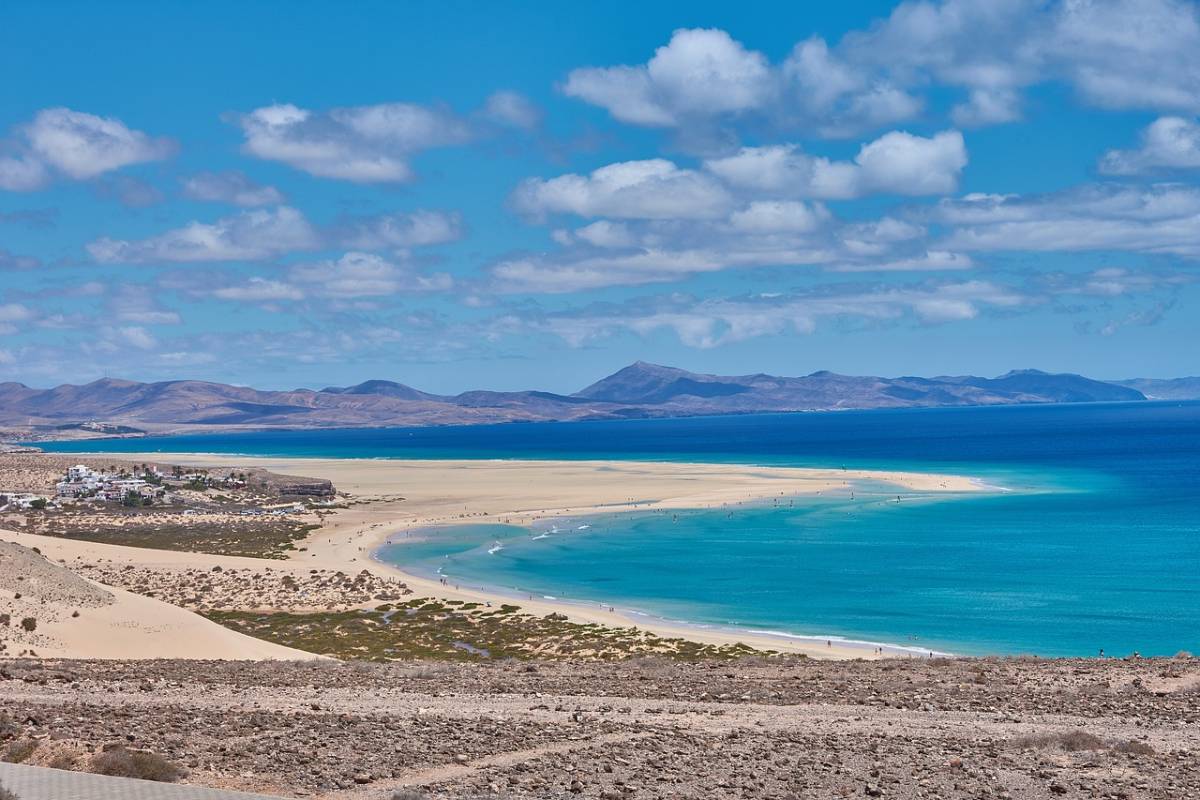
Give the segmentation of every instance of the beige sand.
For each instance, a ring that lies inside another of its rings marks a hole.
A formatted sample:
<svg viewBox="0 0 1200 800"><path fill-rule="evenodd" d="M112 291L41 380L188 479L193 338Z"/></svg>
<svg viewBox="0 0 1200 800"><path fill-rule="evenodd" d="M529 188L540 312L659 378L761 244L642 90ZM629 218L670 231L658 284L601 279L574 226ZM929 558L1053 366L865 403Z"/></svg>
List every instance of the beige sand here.
<svg viewBox="0 0 1200 800"><path fill-rule="evenodd" d="M540 518L637 509L710 508L824 492L846 492L858 481L877 481L895 485L897 493L972 492L983 489L979 482L963 476L883 471L775 468L729 465L620 462L486 461L424 461L234 457L205 454L121 454L121 461L165 460L179 465L256 467L282 473L332 479L338 490L352 494L352 507L338 511L306 541L307 551L294 554L292 562L268 562L273 568L291 563L298 569L319 568L355 571L365 568L401 577L418 595L499 603L513 599L489 590L449 586L402 572L372 559L372 551L389 538L413 529L462 522L508 522L519 525ZM876 658L875 646L834 640L830 643L668 623L599 606L521 597L518 604L533 614L564 613L574 621L637 626L659 634L718 644L740 641L759 648L802 652L818 658ZM43 551L57 559L106 557L118 562L170 567L263 564L249 559L115 547L65 540L44 540ZM903 654L885 650L884 655Z"/></svg>
<svg viewBox="0 0 1200 800"><path fill-rule="evenodd" d="M6 633L6 656L15 657L27 653L48 657L123 659L166 658L216 658L229 660L310 659L313 655L240 634L174 605L89 581L55 562L71 549L58 547L68 541L0 531L0 611L11 614L12 622ZM34 631L23 631L17 623L24 618L37 620ZM36 546L46 557L31 550Z"/></svg>

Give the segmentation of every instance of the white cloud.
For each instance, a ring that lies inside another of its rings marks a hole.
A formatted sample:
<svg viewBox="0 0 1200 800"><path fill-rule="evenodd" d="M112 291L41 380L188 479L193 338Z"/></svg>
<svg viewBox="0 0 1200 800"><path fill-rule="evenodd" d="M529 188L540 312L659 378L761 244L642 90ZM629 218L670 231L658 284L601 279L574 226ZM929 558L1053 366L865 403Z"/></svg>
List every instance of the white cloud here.
<svg viewBox="0 0 1200 800"><path fill-rule="evenodd" d="M681 29L674 32L668 44L658 49L646 65L575 69L570 73L564 87L566 94L606 108L616 119L641 125L666 126L678 124L689 117L738 112L759 108L767 102L773 90L773 79L766 58L760 53L747 50L724 31L713 29Z"/></svg>
<svg viewBox="0 0 1200 800"><path fill-rule="evenodd" d="M520 184L513 194L513 203L519 211L536 216L554 213L570 213L578 216L655 219L699 219L720 217L727 213L731 203L731 197L722 185L711 176L693 170L683 169L664 159L612 163L587 175L569 174L550 179L531 178Z"/></svg>
<svg viewBox="0 0 1200 800"><path fill-rule="evenodd" d="M942 250L928 250L922 253L907 257L869 260L831 265L829 269L839 272L884 272L943 271L972 269L975 265L973 260L965 254Z"/></svg>
<svg viewBox="0 0 1200 800"><path fill-rule="evenodd" d="M877 286L834 286L802 292L760 294L746 297L701 299L677 294L654 298L643 298L618 305L594 306L554 313L522 321L506 317L502 325L548 332L575 346L627 332L646 337L664 329L673 332L685 346L705 349L769 335L791 333L806 334L815 331L822 322L837 319L870 324L893 324L909 320L926 324L939 324L972 319L988 311L1008 311L1032 307L1044 302L1043 298L987 281L966 281L893 287Z"/></svg>
<svg viewBox="0 0 1200 800"><path fill-rule="evenodd" d="M362 183L407 182L415 177L408 162L411 156L423 150L463 143L471 137L468 124L450 111L405 103L388 103L368 106L333 108L326 112L314 112L289 104L266 106L235 118L245 137L242 151L255 157L282 162L313 175Z"/></svg>
<svg viewBox="0 0 1200 800"><path fill-rule="evenodd" d="M1142 130L1140 147L1134 150L1110 150L1100 159L1099 168L1100 173L1115 175L1133 175L1163 170L1200 168L1200 121L1175 117L1161 117Z"/></svg>
<svg viewBox="0 0 1200 800"><path fill-rule="evenodd" d="M348 252L335 261L327 261L293 268L289 274L293 282L313 286L321 297L346 298L392 295L403 292L445 291L453 286L451 276L445 274L421 275L406 265L396 263L370 253Z"/></svg>
<svg viewBox="0 0 1200 800"><path fill-rule="evenodd" d="M941 201L933 218L952 227L943 244L950 249L973 251L1127 251L1171 254L1200 259L1200 189L1172 184L1160 184L1147 187L1101 185L1087 186L1059 193L1023 197L1011 196L969 195L961 199Z"/></svg>
<svg viewBox="0 0 1200 800"><path fill-rule="evenodd" d="M635 238L626 224L604 220L599 220L588 225L574 230L574 236L594 246L607 248L618 247L627 247L635 244Z"/></svg>
<svg viewBox="0 0 1200 800"><path fill-rule="evenodd" d="M861 147L853 162L834 162L825 158L808 156L791 144L743 148L734 155L705 160L704 167L736 188L799 197L846 199L873 193L890 193L906 195L945 194L955 191L960 173L967 163L967 153L961 132L948 130L927 138L900 131L890 132Z"/></svg>
<svg viewBox="0 0 1200 800"><path fill-rule="evenodd" d="M458 240L464 235L461 215L456 212L418 210L413 212L404 212L345 220L337 226L336 238L343 246L360 249L405 248L442 244Z"/></svg>
<svg viewBox="0 0 1200 800"><path fill-rule="evenodd" d="M40 188L47 183L49 177L43 162L28 156L0 156L0 190L17 192L30 191Z"/></svg>
<svg viewBox="0 0 1200 800"><path fill-rule="evenodd" d="M94 259L102 263L132 263L260 260L299 250L314 249L319 243L318 234L298 210L285 206L272 210L253 210L222 218L211 224L194 222L146 240L130 241L103 238L88 244L87 249Z"/></svg>
<svg viewBox="0 0 1200 800"><path fill-rule="evenodd" d="M487 98L482 111L483 116L499 124L526 130L533 130L540 124L542 116L541 110L525 96L516 92L504 90L495 92Z"/></svg>
<svg viewBox="0 0 1200 800"><path fill-rule="evenodd" d="M966 101L955 106L950 114L956 124L966 127L973 127L1017 121L1021 117L1020 98L1017 92L1009 88L975 88L970 90Z"/></svg>
<svg viewBox="0 0 1200 800"><path fill-rule="evenodd" d="M897 243L910 241L926 235L926 229L910 222L890 217L884 217L876 221L846 225L840 230L838 235L848 252L860 256L877 256L885 253Z"/></svg>
<svg viewBox="0 0 1200 800"><path fill-rule="evenodd" d="M24 322L32 320L36 318L36 313L28 307L21 304L13 303L0 304L0 323L9 323Z"/></svg>
<svg viewBox="0 0 1200 800"><path fill-rule="evenodd" d="M952 130L939 133L930 138L924 138L900 131L893 131L862 147L854 160L860 168L860 181L867 191L890 192L909 195L942 194L953 192L957 187L958 176L968 160L961 132Z"/></svg>
<svg viewBox="0 0 1200 800"><path fill-rule="evenodd" d="M95 261L106 263L205 262L246 260L259 261L293 253L332 247L371 249L423 247L456 240L462 236L461 218L456 212L425 211L347 218L329 226L315 227L296 209L286 206L271 209L254 209L223 217L212 223L194 222L150 238L141 240L97 239L86 246Z"/></svg>
<svg viewBox="0 0 1200 800"><path fill-rule="evenodd" d="M976 265L961 249L945 245L931 246L925 227L889 216L873 222L839 223L823 204L800 201L797 197L830 196L846 197L878 192L916 195L952 192L967 158L960 132L950 130L927 138L894 131L862 146L853 162L837 162L806 156L793 145L744 148L731 157L704 160L702 170L685 169L663 159L617 163L583 175L527 180L513 194L516 209L540 217L559 212L586 217L608 217L574 230L556 229L550 235L560 248L547 253L514 255L491 265L492 286L501 292L574 292L602 287L676 281L707 272L736 268L813 266L836 271L960 271Z"/></svg>
<svg viewBox="0 0 1200 800"><path fill-rule="evenodd" d="M140 326L119 327L116 332L118 338L125 343L142 350L151 350L157 347L158 343L154 336Z"/></svg>
<svg viewBox="0 0 1200 800"><path fill-rule="evenodd" d="M87 179L128 165L164 159L174 151L174 144L166 139L154 139L142 132L130 129L119 120L61 108L51 108L39 112L23 131L32 152L44 162L73 179Z"/></svg>
<svg viewBox="0 0 1200 800"><path fill-rule="evenodd" d="M491 268L491 275L502 292L562 293L620 285L637 285L675 280L699 273L717 271L725 266L718 254L702 250L669 251L649 249L637 252L563 259L528 257L502 260Z"/></svg>
<svg viewBox="0 0 1200 800"><path fill-rule="evenodd" d="M107 301L108 313L119 321L133 323L139 325L175 325L181 322L180 315L176 312L163 308L147 285L135 284L124 284L117 287Z"/></svg>
<svg viewBox="0 0 1200 800"><path fill-rule="evenodd" d="M251 180L243 173L236 171L217 172L203 172L190 177L183 181L184 194L189 198L208 202L222 202L244 207L251 207L282 204L284 200L282 193L274 187L261 185Z"/></svg>
<svg viewBox="0 0 1200 800"><path fill-rule="evenodd" d="M821 208L815 208L798 201L766 201L753 201L744 208L734 212L730 218L730 225L736 231L748 233L805 233L813 231L822 226L828 220L828 213Z"/></svg>
<svg viewBox="0 0 1200 800"><path fill-rule="evenodd" d="M838 48L845 58L914 86L924 82L965 88L968 99L953 110L959 124L984 124L1015 119L1019 114L1021 88L1055 80L1073 87L1085 102L1108 108L1200 109L1200 25L1195 4L1173 0L1080 0L989 2L974 0L920 1L900 3L888 18L865 31L848 35Z"/></svg>
<svg viewBox="0 0 1200 800"><path fill-rule="evenodd" d="M151 137L144 133L130 128L116 118L98 116L61 107L42 110L29 122L16 128L16 139L7 143L0 142L0 191L31 191L47 185L53 173L77 180L87 180L126 166L165 159L175 151L175 144L169 139Z"/></svg>
<svg viewBox="0 0 1200 800"><path fill-rule="evenodd" d="M756 147L744 147L733 155L709 159L704 162L705 169L718 176L737 189L768 192L773 194L830 199L845 199L853 197L858 193L858 171L854 164L805 155L797 145L784 144Z"/></svg>
<svg viewBox="0 0 1200 800"><path fill-rule="evenodd" d="M912 119L923 110L924 95L946 87L963 92L949 114L956 125L971 126L1009 122L1020 118L1024 91L1037 84L1056 83L1071 87L1083 102L1105 108L1197 113L1200 109L1200 11L1195 3L1180 0L911 0L898 4L887 17L848 34L833 46L817 36L798 42L787 57L776 65L719 30L679 30L646 64L576 69L567 76L564 93L609 110L616 119L636 125L690 129L703 122L750 115L784 127L839 137Z"/></svg>
<svg viewBox="0 0 1200 800"><path fill-rule="evenodd" d="M252 277L243 284L218 288L212 291L212 295L220 299L251 302L297 301L304 299L304 293L298 288L282 282L270 280L259 277Z"/></svg>

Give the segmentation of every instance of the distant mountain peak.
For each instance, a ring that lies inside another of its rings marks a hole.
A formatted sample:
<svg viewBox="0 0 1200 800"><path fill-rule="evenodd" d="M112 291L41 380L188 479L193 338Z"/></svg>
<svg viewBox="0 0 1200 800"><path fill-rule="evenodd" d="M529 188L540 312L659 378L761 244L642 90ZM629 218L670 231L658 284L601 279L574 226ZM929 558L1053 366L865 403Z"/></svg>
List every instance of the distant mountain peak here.
<svg viewBox="0 0 1200 800"><path fill-rule="evenodd" d="M379 379L371 379L350 387L327 387L321 390L320 393L343 395L373 395L412 400L426 399L432 396L404 384L392 381Z"/></svg>
<svg viewBox="0 0 1200 800"><path fill-rule="evenodd" d="M1052 374L1034 369L1014 370L994 378L962 376L888 378L844 375L821 369L801 378L757 374L734 376L703 374L638 360L568 397L542 391L511 392L475 390L452 396L432 395L391 380L371 379L352 386L292 391L268 391L203 381L184 380L144 383L106 377L82 386L65 384L45 391L14 383L0 383L0 425L54 427L91 421L108 424L135 424L152 430L243 428L399 426L789 412L817 410L966 406L1030 403L1141 401L1148 396L1183 399L1200 396L1200 381L1189 379L1104 382L1072 374Z"/></svg>

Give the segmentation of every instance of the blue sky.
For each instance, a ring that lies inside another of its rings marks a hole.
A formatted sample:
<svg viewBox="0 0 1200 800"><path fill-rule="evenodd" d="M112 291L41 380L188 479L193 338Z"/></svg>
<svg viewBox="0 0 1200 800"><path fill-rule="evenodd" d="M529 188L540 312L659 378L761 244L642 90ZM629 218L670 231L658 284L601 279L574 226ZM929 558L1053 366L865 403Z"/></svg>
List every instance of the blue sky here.
<svg viewBox="0 0 1200 800"><path fill-rule="evenodd" d="M885 4L573 3L9 3L0 35L0 373L0 378L41 386L113 376L145 380L200 378L273 388L316 387L387 377L440 393L476 388L574 390L638 358L716 373L993 374L1024 366L1110 378L1197 374L1200 222L1200 14L1195 2L979 2Z"/></svg>

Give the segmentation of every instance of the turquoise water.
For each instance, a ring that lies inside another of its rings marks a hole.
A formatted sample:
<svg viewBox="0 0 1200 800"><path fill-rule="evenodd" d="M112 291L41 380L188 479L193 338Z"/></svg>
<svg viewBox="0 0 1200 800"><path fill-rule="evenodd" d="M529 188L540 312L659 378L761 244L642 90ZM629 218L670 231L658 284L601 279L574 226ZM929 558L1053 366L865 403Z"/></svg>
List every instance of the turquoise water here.
<svg viewBox="0 0 1200 800"><path fill-rule="evenodd" d="M115 441L110 449L359 457L504 457L641 458L799 465L887 467L972 474L1008 490L978 496L930 497L874 485L818 498L781 498L779 504L674 514L635 512L549 522L536 529L475 525L439 530L423 542L387 547L380 556L417 571L440 572L455 582L613 605L675 619L805 635L836 636L965 653L1035 653L1043 655L1160 654L1200 650L1200 403L1142 403L1066 406L862 412L415 430L305 432ZM95 450L95 441L53 448Z"/></svg>

